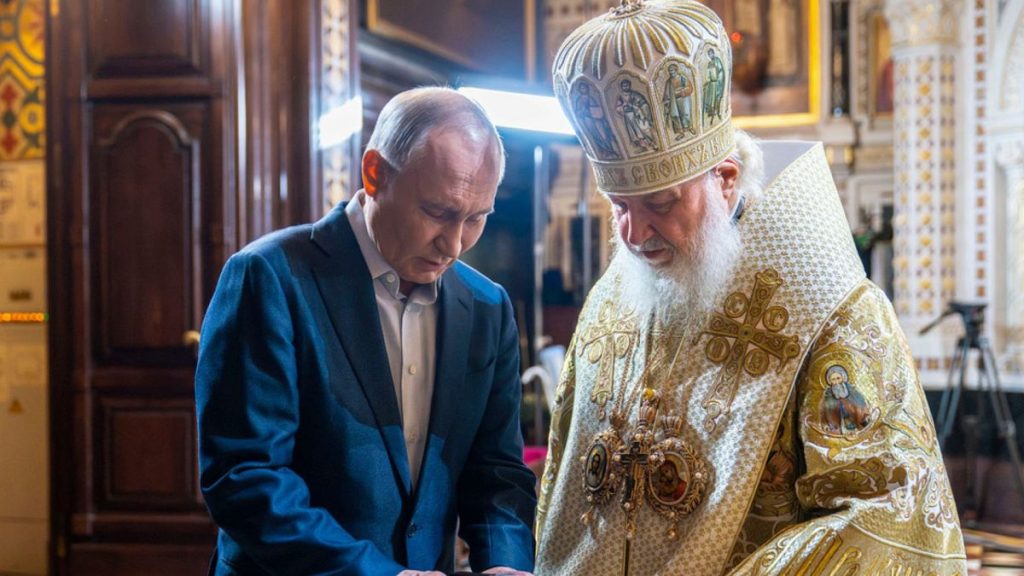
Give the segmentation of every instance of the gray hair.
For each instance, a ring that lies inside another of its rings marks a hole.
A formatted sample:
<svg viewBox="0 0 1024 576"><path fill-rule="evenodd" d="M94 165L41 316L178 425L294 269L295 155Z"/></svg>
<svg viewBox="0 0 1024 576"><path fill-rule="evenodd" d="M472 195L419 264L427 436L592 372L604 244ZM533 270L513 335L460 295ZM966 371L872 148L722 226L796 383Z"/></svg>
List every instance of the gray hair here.
<svg viewBox="0 0 1024 576"><path fill-rule="evenodd" d="M498 183L503 179L505 164L505 149L495 126L483 108L475 100L448 87L420 87L400 93L389 101L382 110L367 145L367 150L376 150L397 171L403 170L409 159L422 144L426 135L436 128L442 127L459 129L469 135L475 136L480 132L491 135L498 157Z"/></svg>
<svg viewBox="0 0 1024 576"><path fill-rule="evenodd" d="M736 189L739 193L741 198L745 198L747 203L755 202L762 197L764 189L764 161L763 152L759 143L753 136L743 130L735 129L735 148L728 158L738 164L740 168L740 173L736 183Z"/></svg>

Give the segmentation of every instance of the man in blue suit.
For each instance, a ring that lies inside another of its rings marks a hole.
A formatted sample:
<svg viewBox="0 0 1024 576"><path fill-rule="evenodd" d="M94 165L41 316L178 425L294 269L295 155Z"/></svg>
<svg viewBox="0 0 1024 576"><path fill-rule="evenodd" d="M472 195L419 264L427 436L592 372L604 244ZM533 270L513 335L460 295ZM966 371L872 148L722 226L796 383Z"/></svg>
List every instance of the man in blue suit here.
<svg viewBox="0 0 1024 576"><path fill-rule="evenodd" d="M502 288L456 259L480 238L504 169L504 149L493 125L478 105L450 89L424 88L402 93L384 107L362 161L364 189L318 222L273 233L246 247L227 262L204 322L196 384L202 492L220 531L211 573L218 575L300 575L407 576L453 570L455 528L469 545L473 570L499 574L527 574L533 567L534 477L522 462L518 337L510 300Z"/></svg>

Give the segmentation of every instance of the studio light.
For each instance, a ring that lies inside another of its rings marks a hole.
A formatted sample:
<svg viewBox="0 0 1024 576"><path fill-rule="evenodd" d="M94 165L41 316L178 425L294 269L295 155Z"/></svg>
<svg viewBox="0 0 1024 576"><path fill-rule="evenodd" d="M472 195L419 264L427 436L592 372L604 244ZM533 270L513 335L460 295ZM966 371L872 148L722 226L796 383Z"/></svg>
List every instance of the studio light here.
<svg viewBox="0 0 1024 576"><path fill-rule="evenodd" d="M345 142L354 134L362 129L362 100L359 95L342 104L329 110L321 116L318 124L320 149L327 149Z"/></svg>
<svg viewBox="0 0 1024 576"><path fill-rule="evenodd" d="M480 103L497 126L514 129L563 135L574 135L573 130L568 120L554 97L471 87L461 87L459 91Z"/></svg>

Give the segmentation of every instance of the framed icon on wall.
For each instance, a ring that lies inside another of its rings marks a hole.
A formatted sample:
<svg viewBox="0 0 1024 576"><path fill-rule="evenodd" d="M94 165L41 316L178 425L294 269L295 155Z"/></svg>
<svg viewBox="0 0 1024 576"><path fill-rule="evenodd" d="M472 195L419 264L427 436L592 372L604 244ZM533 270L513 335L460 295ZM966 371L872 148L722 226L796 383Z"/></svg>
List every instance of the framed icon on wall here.
<svg viewBox="0 0 1024 576"><path fill-rule="evenodd" d="M367 28L370 32L411 45L484 74L518 80L533 81L536 73L536 7L539 0L463 0L443 3L443 7L435 0L367 0Z"/></svg>

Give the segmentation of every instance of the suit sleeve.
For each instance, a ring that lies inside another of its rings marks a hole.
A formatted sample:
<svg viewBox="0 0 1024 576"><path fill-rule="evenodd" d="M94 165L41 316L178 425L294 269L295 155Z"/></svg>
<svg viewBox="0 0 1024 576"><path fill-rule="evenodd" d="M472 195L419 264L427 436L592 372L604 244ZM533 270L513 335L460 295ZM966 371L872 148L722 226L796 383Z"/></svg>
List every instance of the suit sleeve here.
<svg viewBox="0 0 1024 576"><path fill-rule="evenodd" d="M294 319L286 287L273 266L261 254L246 252L233 256L226 264L204 322L196 382L201 488L212 518L248 555L271 574L328 574L368 576L394 576L403 568L369 542L356 540L324 509L311 506L308 486L290 467L299 420L299 387L294 344Z"/></svg>
<svg viewBox="0 0 1024 576"><path fill-rule="evenodd" d="M536 503L535 489L536 477L522 461L523 445L520 428L520 408L522 388L519 372L520 362L518 331L516 327L510 301L502 289L500 341L495 365L494 376L484 414L459 481L458 492L461 537L469 544L471 565L478 571L497 566L504 566L527 571L533 570L534 541L531 529Z"/></svg>
<svg viewBox="0 0 1024 576"><path fill-rule="evenodd" d="M796 450L804 463L794 487L802 521L790 526L753 552L731 573L739 575L821 574L966 574L962 534L928 407L907 345L888 300L875 286L865 281L827 321L796 384ZM766 476L772 476L772 469L766 467Z"/></svg>

